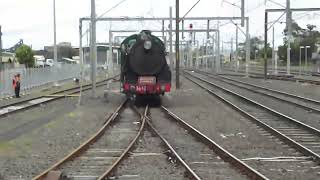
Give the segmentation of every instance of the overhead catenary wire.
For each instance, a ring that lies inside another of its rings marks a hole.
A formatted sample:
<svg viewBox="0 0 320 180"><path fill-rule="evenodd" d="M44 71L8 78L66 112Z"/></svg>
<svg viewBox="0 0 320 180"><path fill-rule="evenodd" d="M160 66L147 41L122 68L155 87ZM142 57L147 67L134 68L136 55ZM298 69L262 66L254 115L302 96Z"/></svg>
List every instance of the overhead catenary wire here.
<svg viewBox="0 0 320 180"><path fill-rule="evenodd" d="M287 13L285 12L283 13L282 14L277 20L273 22L269 28L268 27L267 31L271 29L274 25L276 23Z"/></svg>
<svg viewBox="0 0 320 180"><path fill-rule="evenodd" d="M277 5L283 8L285 8L287 7L279 3L272 0L268 0L266 1L272 2L272 3Z"/></svg>
<svg viewBox="0 0 320 180"><path fill-rule="evenodd" d="M187 12L179 21L179 22L185 18L190 12L201 0L198 0Z"/></svg>
<svg viewBox="0 0 320 180"><path fill-rule="evenodd" d="M221 1L221 6L224 4L222 3L226 3L230 5L241 9L241 7L235 3L238 3L236 2L232 3L228 1L224 0ZM239 2L239 1L238 0L238 2Z"/></svg>
<svg viewBox="0 0 320 180"><path fill-rule="evenodd" d="M106 11L99 16L97 17L100 18L104 16L104 15L110 12L120 5L126 1L128 0L123 0L121 1Z"/></svg>
<svg viewBox="0 0 320 180"><path fill-rule="evenodd" d="M236 27L237 28L246 36L246 33L239 27L237 23L236 23L232 20L230 20Z"/></svg>

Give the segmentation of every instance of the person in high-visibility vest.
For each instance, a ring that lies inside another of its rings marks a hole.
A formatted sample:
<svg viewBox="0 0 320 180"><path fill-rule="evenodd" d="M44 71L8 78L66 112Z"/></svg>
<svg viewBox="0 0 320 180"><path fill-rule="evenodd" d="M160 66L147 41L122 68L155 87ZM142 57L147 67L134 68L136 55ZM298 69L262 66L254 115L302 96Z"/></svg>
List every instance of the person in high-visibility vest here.
<svg viewBox="0 0 320 180"><path fill-rule="evenodd" d="M14 75L14 77L12 81L12 86L15 92L16 88L16 75Z"/></svg>
<svg viewBox="0 0 320 180"><path fill-rule="evenodd" d="M13 84L12 83L13 87L13 88L15 92L15 96L16 98L20 98L20 94L19 96L20 92L20 74L16 74L18 75L14 75Z"/></svg>

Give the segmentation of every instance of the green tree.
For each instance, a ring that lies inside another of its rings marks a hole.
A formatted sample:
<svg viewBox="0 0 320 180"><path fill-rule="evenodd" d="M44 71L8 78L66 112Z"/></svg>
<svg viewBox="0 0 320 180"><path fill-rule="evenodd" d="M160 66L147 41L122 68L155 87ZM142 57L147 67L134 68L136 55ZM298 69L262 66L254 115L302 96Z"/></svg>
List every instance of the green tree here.
<svg viewBox="0 0 320 180"><path fill-rule="evenodd" d="M33 67L35 63L34 58L34 54L32 50L29 46L25 45L23 45L19 47L16 51L16 56L18 60L19 63L21 64L25 64L26 68L31 67Z"/></svg>
<svg viewBox="0 0 320 180"><path fill-rule="evenodd" d="M252 61L255 57L255 55L258 57L256 58L263 57L264 57L264 41L258 37L252 37L250 40L250 59L252 59ZM245 49L246 41L244 43L240 43L239 46L239 47L240 52L244 52L242 54L242 56L245 56L244 51L245 53ZM272 47L271 49L269 42L267 45L267 57L270 58L272 57ZM256 53L257 50L257 54L254 53Z"/></svg>
<svg viewBox="0 0 320 180"><path fill-rule="evenodd" d="M313 51L314 53L317 49L316 43L317 45L320 41L320 32L316 30L316 26L308 24L306 29L301 28L298 24L294 22L292 26L292 34L294 41L290 43L291 49L291 61L294 65L299 63L300 51L300 46L310 46L312 50L308 50L308 54L307 55L308 59L310 59ZM287 52L288 42L286 38L284 38L284 44L278 47L278 54L280 58L280 59L285 60L287 59ZM301 50L301 56L305 58L305 53L304 48L302 52ZM287 31L285 29L284 31L284 35L286 35Z"/></svg>

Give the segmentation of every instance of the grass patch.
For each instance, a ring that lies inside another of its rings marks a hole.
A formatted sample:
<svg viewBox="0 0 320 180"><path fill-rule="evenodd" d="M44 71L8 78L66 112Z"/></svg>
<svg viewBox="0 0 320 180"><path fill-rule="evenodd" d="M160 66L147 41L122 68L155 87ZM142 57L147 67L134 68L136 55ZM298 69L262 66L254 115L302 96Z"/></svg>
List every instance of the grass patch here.
<svg viewBox="0 0 320 180"><path fill-rule="evenodd" d="M16 153L15 149L16 151L16 149L12 142L11 142L5 141L7 142L0 142L0 156L14 156Z"/></svg>

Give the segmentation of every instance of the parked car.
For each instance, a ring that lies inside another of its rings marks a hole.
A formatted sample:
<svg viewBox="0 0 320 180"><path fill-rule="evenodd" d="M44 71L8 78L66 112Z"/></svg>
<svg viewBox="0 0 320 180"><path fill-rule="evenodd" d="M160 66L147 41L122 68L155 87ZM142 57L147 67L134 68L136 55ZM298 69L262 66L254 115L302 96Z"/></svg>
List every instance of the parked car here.
<svg viewBox="0 0 320 180"><path fill-rule="evenodd" d="M100 70L108 70L108 65L106 64L100 64L102 65L98 65L97 69Z"/></svg>
<svg viewBox="0 0 320 180"><path fill-rule="evenodd" d="M53 60L54 59L46 59L45 63L45 67L46 66L52 67L54 65Z"/></svg>
<svg viewBox="0 0 320 180"><path fill-rule="evenodd" d="M34 57L35 63L35 67L44 67L45 65L45 60L44 56L39 55L35 55Z"/></svg>

